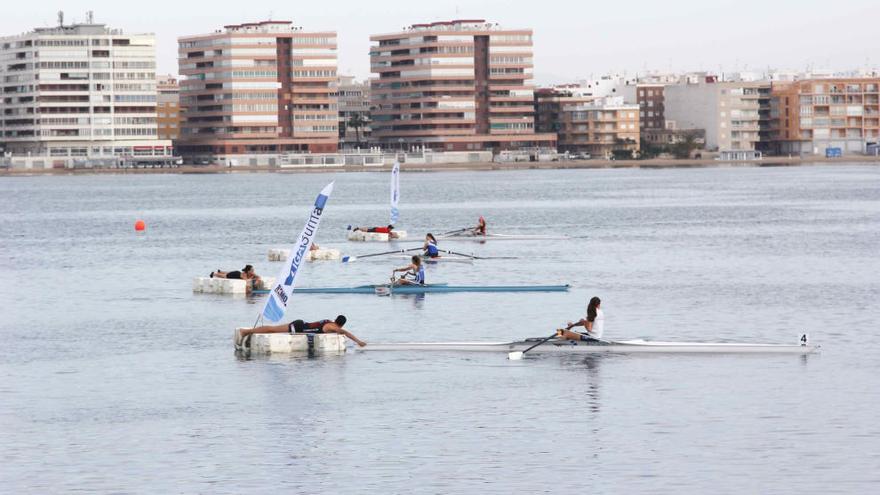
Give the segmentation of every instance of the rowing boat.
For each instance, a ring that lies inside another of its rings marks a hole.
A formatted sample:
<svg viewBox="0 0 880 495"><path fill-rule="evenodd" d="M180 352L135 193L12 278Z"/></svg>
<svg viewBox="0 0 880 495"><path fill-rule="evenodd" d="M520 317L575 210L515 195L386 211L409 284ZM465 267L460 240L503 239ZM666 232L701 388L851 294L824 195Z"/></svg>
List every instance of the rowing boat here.
<svg viewBox="0 0 880 495"><path fill-rule="evenodd" d="M484 235L472 233L460 233L462 234L442 235L435 236L438 240L457 241L475 241L479 242L493 240L523 241L536 240L566 240L570 238L563 235L536 235L514 234L497 234L491 233Z"/></svg>
<svg viewBox="0 0 880 495"><path fill-rule="evenodd" d="M808 354L819 351L820 346L805 343L796 345L749 343L672 342L636 340L616 341L597 341L581 342L552 339L532 350L528 354L590 354L613 353L671 353L716 354ZM489 352L521 352L544 339L532 338L522 341L502 343L492 342L409 343L370 344L359 350L366 351L424 351Z"/></svg>
<svg viewBox="0 0 880 495"><path fill-rule="evenodd" d="M296 289L296 293L301 294L372 294L377 293L385 295L389 292L393 294L453 293L459 292L563 292L569 289L570 285L534 285L512 286L455 286L444 284L410 285L392 286L385 285L369 285L350 287L300 288ZM254 290L254 294L261 293Z"/></svg>

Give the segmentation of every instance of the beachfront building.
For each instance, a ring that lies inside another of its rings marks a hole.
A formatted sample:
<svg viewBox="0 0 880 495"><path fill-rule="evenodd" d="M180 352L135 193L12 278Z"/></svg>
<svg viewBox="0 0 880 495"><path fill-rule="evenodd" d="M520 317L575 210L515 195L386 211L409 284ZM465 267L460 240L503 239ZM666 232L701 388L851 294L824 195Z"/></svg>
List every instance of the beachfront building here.
<svg viewBox="0 0 880 495"><path fill-rule="evenodd" d="M721 152L722 156L727 155L738 159L761 156L756 144L760 141L761 127L761 110L764 105L769 115L769 82L719 82L713 75L679 84L669 85L664 88L664 119L672 129L705 129L706 150Z"/></svg>
<svg viewBox="0 0 880 495"><path fill-rule="evenodd" d="M187 157L198 160L224 155L302 153L332 153L338 149L338 114L335 84L337 76L337 35L331 31L310 32L294 26L290 21L265 21L226 26L214 33L179 38L180 104L185 110L178 149Z"/></svg>
<svg viewBox="0 0 880 495"><path fill-rule="evenodd" d="M352 76L338 76L337 92L339 115L339 149L345 149L369 147L371 136L370 121L371 117L370 86L369 82L358 81Z"/></svg>
<svg viewBox="0 0 880 495"><path fill-rule="evenodd" d="M639 106L635 104L626 104L622 96L606 97L593 96L590 89L579 85L570 85L537 89L535 95L537 132L553 132L557 134L558 146L559 151L577 155L602 158L619 157L632 157L639 149Z"/></svg>
<svg viewBox="0 0 880 495"><path fill-rule="evenodd" d="M792 82L774 83L772 88L773 106L771 118L772 126L771 138L777 152L783 154L826 154L829 149L838 150L843 154L873 152L880 139L880 78L815 79Z"/></svg>
<svg viewBox="0 0 880 495"><path fill-rule="evenodd" d="M656 130L665 129L665 110L664 89L665 85L661 84L637 84L635 90L635 98L636 102L639 106L640 118L640 127L645 130Z"/></svg>
<svg viewBox="0 0 880 495"><path fill-rule="evenodd" d="M416 147L451 151L490 150L494 152L531 148L556 148L556 134L534 132L532 29L505 29L483 20L456 20L426 24L416 24L401 32L371 36L371 69L375 76L371 82L372 118L372 137L374 143L386 148L410 149Z"/></svg>
<svg viewBox="0 0 880 495"><path fill-rule="evenodd" d="M170 140L173 142L178 140L180 132L180 128L183 118L180 110L179 99L179 85L176 77L169 75L157 77L156 88L157 86L157 134L159 139Z"/></svg>
<svg viewBox="0 0 880 495"><path fill-rule="evenodd" d="M18 156L48 158L37 163L42 167L66 167L74 161L80 163L117 165L122 161L151 161L161 163L172 158L171 141L157 139L155 38L153 34L130 34L92 22L90 13L88 23L65 25L61 15L57 27L39 28L23 34L0 38L0 79L2 86L0 105L0 139L6 152Z"/></svg>

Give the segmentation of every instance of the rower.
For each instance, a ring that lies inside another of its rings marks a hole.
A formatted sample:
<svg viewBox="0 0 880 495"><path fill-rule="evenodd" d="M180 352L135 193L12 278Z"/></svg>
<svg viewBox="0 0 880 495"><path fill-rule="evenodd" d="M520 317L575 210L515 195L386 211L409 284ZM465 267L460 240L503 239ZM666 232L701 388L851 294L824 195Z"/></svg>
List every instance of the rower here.
<svg viewBox="0 0 880 495"><path fill-rule="evenodd" d="M263 326L250 329L243 329L235 335L235 345L240 347L247 337L253 334L293 333L306 334L327 334L332 333L341 334L355 342L358 346L363 347L368 345L343 328L348 319L343 315L338 315L335 320L322 320L314 322L305 322L302 320L296 320L288 324L269 326Z"/></svg>
<svg viewBox="0 0 880 495"><path fill-rule="evenodd" d="M369 233L379 233L388 234L390 239L395 239L399 238L398 233L394 232L394 226L389 224L388 226L384 227L356 227L352 228L349 225L349 229L353 231L359 231Z"/></svg>
<svg viewBox="0 0 880 495"><path fill-rule="evenodd" d="M478 220L478 224L473 230L474 234L486 236L487 232L487 225L485 220L483 216L481 215Z"/></svg>
<svg viewBox="0 0 880 495"><path fill-rule="evenodd" d="M425 270L420 256L414 255L411 259L412 263L404 267L393 270L391 279L392 281L392 285L398 286L403 285L425 285ZM402 272L403 276L398 279L395 278L395 274Z"/></svg>
<svg viewBox="0 0 880 495"><path fill-rule="evenodd" d="M424 245L423 246L423 256L432 259L440 257L440 253L437 245L437 241L433 234L429 233L426 236Z"/></svg>
<svg viewBox="0 0 880 495"><path fill-rule="evenodd" d="M592 297L589 302L587 310L587 317L576 322L569 322L566 329L557 330L557 338L562 340L583 341L590 341L601 340L604 332L604 314L600 307L601 303L600 297ZM581 326L585 327L586 332L583 333L570 331L572 327Z"/></svg>

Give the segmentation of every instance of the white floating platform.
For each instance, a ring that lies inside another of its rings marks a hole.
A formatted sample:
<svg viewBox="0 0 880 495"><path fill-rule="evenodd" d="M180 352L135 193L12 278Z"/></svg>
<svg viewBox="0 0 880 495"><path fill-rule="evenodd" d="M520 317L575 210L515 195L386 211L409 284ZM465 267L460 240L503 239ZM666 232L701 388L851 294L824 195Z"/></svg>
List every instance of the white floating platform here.
<svg viewBox="0 0 880 495"><path fill-rule="evenodd" d="M348 241L363 242L387 242L391 241L390 234L383 233L356 231L351 231L348 236ZM407 238L407 232L403 230L394 230L397 236L394 240L402 240Z"/></svg>
<svg viewBox="0 0 880 495"><path fill-rule="evenodd" d="M193 279L193 293L200 293L223 294L246 294L247 283L245 280L233 279L226 279L206 277L197 277ZM253 288L259 290L269 288L275 284L275 277L262 277L262 283Z"/></svg>
<svg viewBox="0 0 880 495"><path fill-rule="evenodd" d="M341 251L336 249L321 249L310 251L309 252L306 258L309 261L333 261L341 259ZM287 260L292 250L286 249L270 249L268 252L268 260L272 262L283 262Z"/></svg>
<svg viewBox="0 0 880 495"><path fill-rule="evenodd" d="M248 350L253 354L287 354L310 353L328 355L337 355L345 353L346 349L344 336L339 334L279 334L254 334L249 337L249 346L244 350Z"/></svg>

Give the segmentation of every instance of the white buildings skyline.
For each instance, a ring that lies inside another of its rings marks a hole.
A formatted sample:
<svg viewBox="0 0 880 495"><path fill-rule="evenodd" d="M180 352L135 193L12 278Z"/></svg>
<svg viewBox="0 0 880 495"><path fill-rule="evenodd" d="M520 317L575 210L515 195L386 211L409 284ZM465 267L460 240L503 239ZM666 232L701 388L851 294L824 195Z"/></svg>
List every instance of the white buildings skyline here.
<svg viewBox="0 0 880 495"><path fill-rule="evenodd" d="M92 23L36 29L24 34L0 38L0 80L2 84L2 113L0 117L0 137L8 152L51 156L152 155L161 147L162 154L170 150L171 142L157 140L156 117L155 42L153 34L127 34L123 31Z"/></svg>

